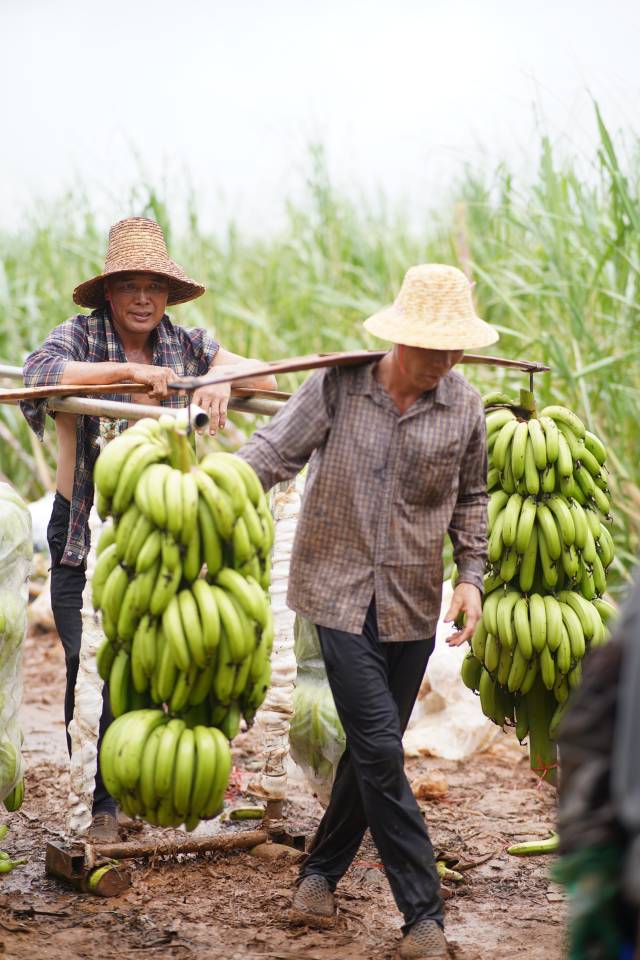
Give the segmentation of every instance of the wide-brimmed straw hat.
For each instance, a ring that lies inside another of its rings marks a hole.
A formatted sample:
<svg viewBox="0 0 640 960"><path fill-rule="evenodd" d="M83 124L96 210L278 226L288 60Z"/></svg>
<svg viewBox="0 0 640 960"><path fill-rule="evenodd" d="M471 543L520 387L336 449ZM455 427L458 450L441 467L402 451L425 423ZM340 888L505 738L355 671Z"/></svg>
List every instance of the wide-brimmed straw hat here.
<svg viewBox="0 0 640 960"><path fill-rule="evenodd" d="M169 282L168 304L180 304L194 299L205 293L205 287L188 277L185 273L169 256L161 226L156 222L145 218L131 217L115 223L109 231L108 250L104 269L102 273L76 287L73 293L73 301L80 306L98 308L105 305L104 279L114 274L125 272L137 272L154 273L165 277Z"/></svg>
<svg viewBox="0 0 640 960"><path fill-rule="evenodd" d="M364 323L365 329L383 339L408 346L444 350L459 350L484 347L500 339L495 329L476 315L471 295L471 285L463 272L455 267L441 264L424 264L411 267L406 273L400 290L393 304L372 315Z"/></svg>

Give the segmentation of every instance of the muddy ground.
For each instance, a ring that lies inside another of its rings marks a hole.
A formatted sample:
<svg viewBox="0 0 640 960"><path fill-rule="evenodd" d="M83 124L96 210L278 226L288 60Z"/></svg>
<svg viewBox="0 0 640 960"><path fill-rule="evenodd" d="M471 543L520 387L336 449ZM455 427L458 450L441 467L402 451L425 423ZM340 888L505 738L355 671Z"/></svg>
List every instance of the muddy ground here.
<svg viewBox="0 0 640 960"><path fill-rule="evenodd" d="M291 960L389 960L400 935L400 921L372 844L366 840L357 860L339 888L339 922L336 930L324 934L289 927L287 916L296 867L289 862L266 863L246 853L133 863L133 886L122 896L109 899L77 894L44 876L44 856L46 841L58 839L64 830L68 781L62 713L64 666L60 645L54 633L29 637L25 652L24 748L27 767L25 804L20 812L5 817L12 830L2 846L29 859L28 865L0 878L0 954L12 960L115 958L234 960ZM468 869L446 906L446 926L456 960L487 960L491 958L558 960L562 957L564 905L559 888L549 880L550 858L515 859L504 852L511 841L546 835L554 820L553 790L539 787L528 767L526 753L506 734L496 746L468 761L457 763L425 758L407 761L410 779L442 777L449 787L442 799L421 802L436 848L453 852ZM322 811L301 778L292 785L286 813L290 824L310 834ZM253 741L250 733L238 748L235 799L248 777Z"/></svg>

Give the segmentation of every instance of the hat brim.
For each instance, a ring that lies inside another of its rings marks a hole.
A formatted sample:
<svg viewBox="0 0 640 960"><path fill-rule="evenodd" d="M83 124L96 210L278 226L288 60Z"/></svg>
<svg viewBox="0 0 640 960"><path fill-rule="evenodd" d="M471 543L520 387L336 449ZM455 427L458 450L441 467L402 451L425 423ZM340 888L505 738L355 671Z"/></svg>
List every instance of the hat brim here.
<svg viewBox="0 0 640 960"><path fill-rule="evenodd" d="M427 326L409 320L392 305L368 317L363 324L366 330L378 337L391 342L424 349L445 350L458 350L477 349L495 343L499 338L498 332L490 325L474 314L453 330L450 323L434 323Z"/></svg>
<svg viewBox="0 0 640 960"><path fill-rule="evenodd" d="M167 279L169 283L169 293L166 305L175 305L191 301L201 296L205 291L205 287L187 278L179 279L169 274L158 271L133 268L129 271L114 271L100 274L77 286L73 292L73 302L80 306L96 309L105 306L104 279L125 272L137 272L154 273Z"/></svg>

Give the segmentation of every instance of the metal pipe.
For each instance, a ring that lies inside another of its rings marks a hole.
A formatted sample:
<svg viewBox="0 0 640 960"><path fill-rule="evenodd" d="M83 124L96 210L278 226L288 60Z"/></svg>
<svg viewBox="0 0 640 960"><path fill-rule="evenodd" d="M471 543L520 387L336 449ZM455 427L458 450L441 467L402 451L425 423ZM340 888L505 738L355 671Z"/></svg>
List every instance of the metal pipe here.
<svg viewBox="0 0 640 960"><path fill-rule="evenodd" d="M117 401L103 400L76 397L52 398L46 403L49 410L84 415L97 416L114 419L138 420L148 416L157 419L162 415L166 414L181 419L187 420L187 408L174 408L132 403L122 403ZM195 404L191 404L191 423L198 429L204 429L209 421L209 416L204 410Z"/></svg>
<svg viewBox="0 0 640 960"><path fill-rule="evenodd" d="M0 364L0 377L23 380L23 368L15 366Z"/></svg>

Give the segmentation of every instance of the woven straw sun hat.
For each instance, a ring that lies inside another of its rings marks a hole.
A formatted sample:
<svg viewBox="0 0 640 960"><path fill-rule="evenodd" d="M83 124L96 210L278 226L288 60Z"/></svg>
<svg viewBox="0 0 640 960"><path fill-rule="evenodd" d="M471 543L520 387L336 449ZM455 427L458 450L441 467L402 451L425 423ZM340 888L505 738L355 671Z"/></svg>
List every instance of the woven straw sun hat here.
<svg viewBox="0 0 640 960"><path fill-rule="evenodd" d="M400 290L393 304L369 317L364 323L366 329L380 338L403 345L440 350L460 350L484 347L497 341L499 336L495 329L476 315L471 295L471 286L465 274L457 268L441 264L424 264L411 267L406 273Z"/></svg>
<svg viewBox="0 0 640 960"><path fill-rule="evenodd" d="M118 222L112 226L109 232L107 256L103 272L74 288L73 301L80 306L98 308L105 305L104 279L114 274L125 272L135 272L154 273L165 277L169 282L168 304L180 304L194 299L205 293L205 287L188 277L182 269L169 257L161 226L156 222L145 218L131 217Z"/></svg>

